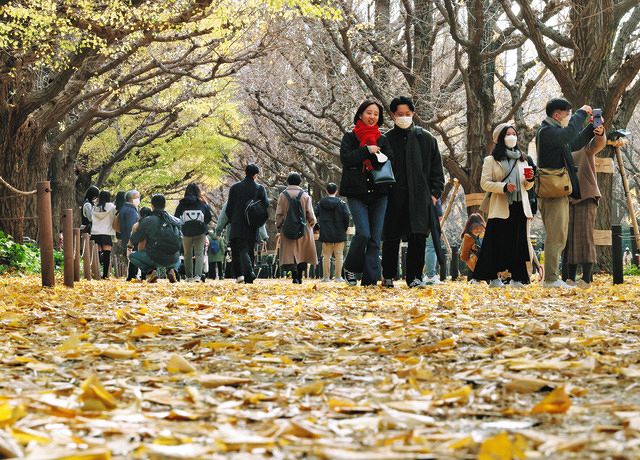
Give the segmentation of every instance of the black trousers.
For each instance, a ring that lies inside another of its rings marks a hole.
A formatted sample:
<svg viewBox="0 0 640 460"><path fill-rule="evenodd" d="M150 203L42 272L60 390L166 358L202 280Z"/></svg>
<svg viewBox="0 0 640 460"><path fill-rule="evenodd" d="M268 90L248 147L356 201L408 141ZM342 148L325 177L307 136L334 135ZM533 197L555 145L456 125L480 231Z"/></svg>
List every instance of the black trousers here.
<svg viewBox="0 0 640 460"><path fill-rule="evenodd" d="M209 262L209 268L208 277L212 279L218 278L223 280L224 276L223 265L220 261L218 262Z"/></svg>
<svg viewBox="0 0 640 460"><path fill-rule="evenodd" d="M422 279L422 275L425 259L426 234L411 234L408 239L408 243L405 272L406 274L406 281L408 285L416 279ZM387 240L383 241L382 256L383 279L393 279L397 278L398 272L399 251L401 240L396 238L395 240Z"/></svg>
<svg viewBox="0 0 640 460"><path fill-rule="evenodd" d="M253 262L255 243L255 238L235 238L230 241L232 256L232 260L234 271L236 277L243 276L245 277L245 282L252 282L256 277L253 271Z"/></svg>

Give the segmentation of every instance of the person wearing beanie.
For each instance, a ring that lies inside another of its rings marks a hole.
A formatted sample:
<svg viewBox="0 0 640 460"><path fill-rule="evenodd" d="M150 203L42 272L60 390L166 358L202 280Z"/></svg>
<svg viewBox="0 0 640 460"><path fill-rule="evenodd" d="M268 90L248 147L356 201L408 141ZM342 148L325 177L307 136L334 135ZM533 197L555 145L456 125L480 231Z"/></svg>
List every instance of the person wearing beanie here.
<svg viewBox="0 0 640 460"><path fill-rule="evenodd" d="M526 157L519 149L517 143L517 133L514 127L508 124L498 125L494 133L495 144L492 154L484 158L481 180L481 188L490 194L488 220L472 278L481 281L488 281L491 287L505 287L498 273L508 271L511 276L510 286L520 288L529 283L529 274L527 263L531 261L531 251L528 236L527 220L533 217L526 191L533 187L533 170L526 174L525 169L528 165Z"/></svg>
<svg viewBox="0 0 640 460"><path fill-rule="evenodd" d="M410 288L424 288L422 277L424 265L426 238L431 234L434 220L437 227L435 231L441 231L435 216L435 205L443 192L444 186L444 175L442 160L437 141L430 133L413 123L415 109L413 101L407 97L401 96L393 99L390 104L395 126L387 134L394 156L391 161L396 183L391 187L385 220L383 234L382 266L383 270L383 287L393 287L393 281L398 275L399 248L402 240L408 241L405 270L405 281Z"/></svg>
<svg viewBox="0 0 640 460"><path fill-rule="evenodd" d="M592 113L592 108L586 104L572 114L572 105L565 99L559 97L549 100L546 106L546 117L542 122L536 134L536 144L539 168L559 169L566 167L571 180L572 190L571 198L577 200L581 199L579 183L573 158L570 152L582 149L590 140L593 136L593 130L582 129L587 119ZM544 286L551 288L572 288L560 279L560 258L567 242L569 223L569 196L549 198L539 198L538 203L546 233L545 239Z"/></svg>
<svg viewBox="0 0 640 460"><path fill-rule="evenodd" d="M595 128L591 122L588 127L592 138L584 148L571 153L578 170L577 172L580 186L581 198L577 200L570 197L569 213L568 238L566 246L562 256L562 278L567 284L585 288L589 287L593 279L592 274L592 268L596 260L596 250L593 231L595 224L598 205L601 194L598 187L595 160L596 154L606 147L606 138L604 124ZM577 264L580 264L582 269L582 278L576 282Z"/></svg>

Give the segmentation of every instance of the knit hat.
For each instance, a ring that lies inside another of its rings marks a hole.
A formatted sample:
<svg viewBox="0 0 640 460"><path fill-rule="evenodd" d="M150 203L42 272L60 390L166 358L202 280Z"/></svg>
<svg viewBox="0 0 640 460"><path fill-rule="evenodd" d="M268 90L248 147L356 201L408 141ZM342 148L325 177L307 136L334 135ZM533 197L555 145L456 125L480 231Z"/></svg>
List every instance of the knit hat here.
<svg viewBox="0 0 640 460"><path fill-rule="evenodd" d="M510 127L511 127L511 124L507 123L502 123L498 125L494 128L493 135L493 140L494 144L498 144L498 139L501 133L505 128Z"/></svg>

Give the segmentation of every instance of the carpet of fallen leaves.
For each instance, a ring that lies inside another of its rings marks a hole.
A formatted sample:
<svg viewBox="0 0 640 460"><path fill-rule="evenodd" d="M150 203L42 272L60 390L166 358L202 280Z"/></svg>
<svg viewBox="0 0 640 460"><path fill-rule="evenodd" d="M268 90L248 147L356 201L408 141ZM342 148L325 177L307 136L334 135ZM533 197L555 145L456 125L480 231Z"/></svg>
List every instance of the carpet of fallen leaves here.
<svg viewBox="0 0 640 460"><path fill-rule="evenodd" d="M640 282L630 278L625 285L614 287L603 277L590 289L567 292L532 287L521 290L499 290L457 282L420 290L352 287L307 281L302 286L264 279L251 286L215 281L199 284L140 284L114 280L77 283L75 288L41 289L38 278L0 277L0 456L45 459L172 459L176 458L247 459L407 459L640 458L640 308L637 303Z"/></svg>

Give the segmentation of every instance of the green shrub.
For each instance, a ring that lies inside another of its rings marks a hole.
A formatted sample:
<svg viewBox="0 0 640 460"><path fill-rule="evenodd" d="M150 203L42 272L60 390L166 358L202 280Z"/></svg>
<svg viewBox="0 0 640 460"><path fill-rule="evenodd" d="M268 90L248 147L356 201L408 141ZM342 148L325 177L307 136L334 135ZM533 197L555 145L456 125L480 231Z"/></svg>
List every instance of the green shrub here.
<svg viewBox="0 0 640 460"><path fill-rule="evenodd" d="M15 272L33 274L40 273L41 264L40 263L40 251L37 245L33 243L26 243L20 244L15 242L11 236L0 231L0 274L8 272ZM63 261L63 256L61 251L54 251L54 262L56 270L62 269Z"/></svg>
<svg viewBox="0 0 640 460"><path fill-rule="evenodd" d="M624 270L624 275L633 276L639 276L640 274L640 267L638 267L634 265L630 265L629 267L625 267Z"/></svg>

